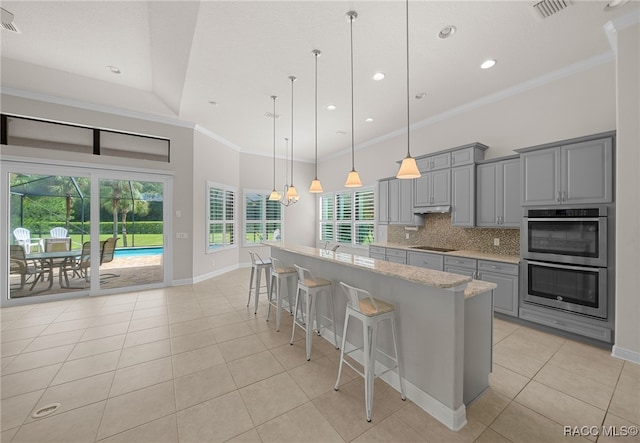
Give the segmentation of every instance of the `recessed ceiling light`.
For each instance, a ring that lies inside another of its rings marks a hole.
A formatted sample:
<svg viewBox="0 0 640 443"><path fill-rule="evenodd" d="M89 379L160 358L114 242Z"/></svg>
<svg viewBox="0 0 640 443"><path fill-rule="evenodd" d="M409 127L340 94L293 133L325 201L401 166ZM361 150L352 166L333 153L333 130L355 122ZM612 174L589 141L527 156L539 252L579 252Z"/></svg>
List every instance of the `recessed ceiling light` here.
<svg viewBox="0 0 640 443"><path fill-rule="evenodd" d="M424 92L420 92L422 93L419 93L415 95L415 99L419 99L418 100L423 98L426 97L427 94Z"/></svg>
<svg viewBox="0 0 640 443"><path fill-rule="evenodd" d="M370 117L369 117L365 119L365 122L369 123L374 121L374 119Z"/></svg>
<svg viewBox="0 0 640 443"><path fill-rule="evenodd" d="M340 130L336 131L336 134L339 135L346 135L347 133L347 132Z"/></svg>
<svg viewBox="0 0 640 443"><path fill-rule="evenodd" d="M497 62L495 59L487 59L489 60L485 60L481 65L481 69L487 69L491 68L495 66Z"/></svg>
<svg viewBox="0 0 640 443"><path fill-rule="evenodd" d="M331 104L331 105L326 106L326 109L330 111L332 111L336 109L336 106Z"/></svg>
<svg viewBox="0 0 640 443"><path fill-rule="evenodd" d="M110 65L106 66L106 69L115 74L121 74L121 70L117 67L115 66Z"/></svg>
<svg viewBox="0 0 640 443"><path fill-rule="evenodd" d="M629 0L612 0L606 5L605 10L609 10L621 7L622 6L623 6L629 2Z"/></svg>
<svg viewBox="0 0 640 443"><path fill-rule="evenodd" d="M456 27L452 25L448 25L448 26L443 27L437 36L441 39L445 39L451 37L457 31Z"/></svg>
<svg viewBox="0 0 640 443"><path fill-rule="evenodd" d="M379 81L385 78L385 74L381 72L377 72L373 75L373 79L377 81Z"/></svg>
<svg viewBox="0 0 640 443"><path fill-rule="evenodd" d="M216 101L210 100L209 99L208 103L213 106L218 106L218 103Z"/></svg>

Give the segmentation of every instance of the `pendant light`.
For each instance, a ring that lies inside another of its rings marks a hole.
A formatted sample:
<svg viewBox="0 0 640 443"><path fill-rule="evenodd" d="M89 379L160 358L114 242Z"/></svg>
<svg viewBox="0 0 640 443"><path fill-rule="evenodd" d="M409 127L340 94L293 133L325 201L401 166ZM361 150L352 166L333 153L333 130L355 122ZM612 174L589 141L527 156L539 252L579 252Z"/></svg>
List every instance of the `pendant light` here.
<svg viewBox="0 0 640 443"><path fill-rule="evenodd" d="M286 197L289 204L295 203L299 200L299 196L296 189L294 185L293 173L294 163L294 141L293 137L294 133L294 104L293 85L296 79L295 75L288 78L291 80L291 147L291 183L288 187L286 191Z"/></svg>
<svg viewBox="0 0 640 443"><path fill-rule="evenodd" d="M273 103L273 189L268 199L271 201L280 201L282 197L280 193L276 189L275 180L276 172L276 102L277 96L271 96Z"/></svg>
<svg viewBox="0 0 640 443"><path fill-rule="evenodd" d="M353 22L357 17L357 13L354 11L350 11L345 15L350 24L350 40L351 62L351 140L352 162L352 168L348 175L347 179L345 183L345 187L361 187L362 183L358 173L355 169L354 154L355 150L354 143L354 114L353 69L353 32L352 28Z"/></svg>
<svg viewBox="0 0 640 443"><path fill-rule="evenodd" d="M317 173L318 167L318 156L317 133L317 115L318 103L317 96L318 98L317 65L318 58L322 51L315 49L311 52L313 53L315 60L315 177L310 186L309 191L311 193L322 193L323 189Z"/></svg>
<svg viewBox="0 0 640 443"><path fill-rule="evenodd" d="M406 0L406 33L407 71L407 155L403 160L396 176L399 179L412 179L420 177L421 175L418 169L415 158L412 157L410 153L410 116L409 112L410 108L409 77L409 23L408 0Z"/></svg>

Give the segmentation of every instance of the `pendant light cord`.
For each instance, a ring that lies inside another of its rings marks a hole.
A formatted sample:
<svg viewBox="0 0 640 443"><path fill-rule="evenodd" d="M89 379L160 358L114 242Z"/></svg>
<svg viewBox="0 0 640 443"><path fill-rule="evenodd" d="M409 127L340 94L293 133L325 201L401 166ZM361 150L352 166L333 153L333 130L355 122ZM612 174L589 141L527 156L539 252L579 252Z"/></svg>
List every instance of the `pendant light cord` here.
<svg viewBox="0 0 640 443"><path fill-rule="evenodd" d="M318 172L318 160L317 129L317 124L318 92L318 88L317 71L319 51L314 53L315 57L315 180L317 180Z"/></svg>
<svg viewBox="0 0 640 443"><path fill-rule="evenodd" d="M294 131L294 122L293 115L294 105L293 84L296 78L293 76L291 76L291 105L291 186L293 187L294 180L293 177L293 168L294 162L293 158L294 152L294 137L293 139Z"/></svg>
<svg viewBox="0 0 640 443"><path fill-rule="evenodd" d="M351 67L351 134L352 156L352 171L355 171L354 150L354 88L354 84L353 77L354 79L353 70L353 35L352 28L354 16L353 18L353 14L350 18L350 43L351 59L350 63Z"/></svg>
<svg viewBox="0 0 640 443"><path fill-rule="evenodd" d="M276 102L277 96L272 96L273 100L273 189L276 190L276 156Z"/></svg>
<svg viewBox="0 0 640 443"><path fill-rule="evenodd" d="M409 18L408 3L410 1L406 0L406 42L407 64L407 126L407 157L410 157L410 99L409 76Z"/></svg>

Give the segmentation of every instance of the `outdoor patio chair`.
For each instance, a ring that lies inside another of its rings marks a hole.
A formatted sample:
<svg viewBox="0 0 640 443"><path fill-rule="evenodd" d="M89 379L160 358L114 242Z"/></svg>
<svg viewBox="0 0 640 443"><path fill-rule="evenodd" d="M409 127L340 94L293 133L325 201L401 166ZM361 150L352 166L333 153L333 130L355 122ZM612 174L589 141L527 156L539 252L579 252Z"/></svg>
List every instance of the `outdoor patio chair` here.
<svg viewBox="0 0 640 443"><path fill-rule="evenodd" d="M49 288L51 288L53 281L51 274L51 269L47 267L42 267L37 264L29 264L26 258L25 248L21 245L10 245L10 274L19 274L21 278L20 287L21 290L24 286L28 277L35 276L34 280L29 289L31 291L42 277L43 279L45 274L49 274Z"/></svg>
<svg viewBox="0 0 640 443"><path fill-rule="evenodd" d="M50 230L50 234L51 238L67 238L68 236L68 231L66 228L62 227L54 227L54 228Z"/></svg>
<svg viewBox="0 0 640 443"><path fill-rule="evenodd" d="M116 245L119 238L109 237L102 245L101 258L100 265L111 262L114 258ZM114 273L105 273L101 274L101 278L109 277L108 278L114 277L118 277L121 275Z"/></svg>
<svg viewBox="0 0 640 443"><path fill-rule="evenodd" d="M44 251L47 252L71 251L71 238L67 237L65 238L48 238L44 239ZM63 258L59 258L57 259L50 259L41 261L43 267L49 266L52 270L59 267L68 260Z"/></svg>
<svg viewBox="0 0 640 443"><path fill-rule="evenodd" d="M79 275L84 277L85 281L89 283L89 271L91 263L90 261L91 257L91 246L90 242L84 242L80 256L75 260L67 260L62 264L60 272L62 272L64 276L66 287L70 287L68 274L71 270L74 275Z"/></svg>
<svg viewBox="0 0 640 443"><path fill-rule="evenodd" d="M40 252L43 250L43 246L42 239L31 239L30 231L28 229L21 227L14 229L13 234L18 244L19 245L23 246L26 253L27 254L31 253L31 246L38 246Z"/></svg>

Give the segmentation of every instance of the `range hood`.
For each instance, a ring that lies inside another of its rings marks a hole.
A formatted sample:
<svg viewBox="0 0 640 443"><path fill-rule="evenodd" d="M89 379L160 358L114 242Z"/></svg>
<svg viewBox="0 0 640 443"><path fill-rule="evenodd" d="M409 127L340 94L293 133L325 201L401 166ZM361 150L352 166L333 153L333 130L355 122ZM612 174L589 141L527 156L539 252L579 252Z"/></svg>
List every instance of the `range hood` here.
<svg viewBox="0 0 640 443"><path fill-rule="evenodd" d="M445 206L434 206L418 207L414 207L413 211L415 215L416 214L437 213L447 213L451 211L451 206L447 205Z"/></svg>

